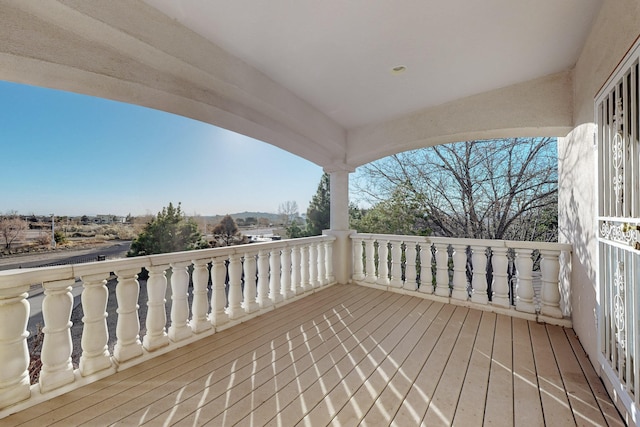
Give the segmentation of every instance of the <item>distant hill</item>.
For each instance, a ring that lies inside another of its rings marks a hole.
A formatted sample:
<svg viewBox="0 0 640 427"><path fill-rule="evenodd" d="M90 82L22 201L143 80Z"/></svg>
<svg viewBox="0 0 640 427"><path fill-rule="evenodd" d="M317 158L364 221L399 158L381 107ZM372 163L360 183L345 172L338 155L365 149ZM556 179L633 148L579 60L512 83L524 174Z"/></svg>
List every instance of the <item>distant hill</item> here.
<svg viewBox="0 0 640 427"><path fill-rule="evenodd" d="M231 217L235 219L245 219L249 217L258 218L266 218L272 221L276 221L279 219L279 215L274 213L260 212L252 212L244 211L246 212L236 213L230 214ZM220 221L225 215L217 215L213 216L206 216L207 222L216 223Z"/></svg>

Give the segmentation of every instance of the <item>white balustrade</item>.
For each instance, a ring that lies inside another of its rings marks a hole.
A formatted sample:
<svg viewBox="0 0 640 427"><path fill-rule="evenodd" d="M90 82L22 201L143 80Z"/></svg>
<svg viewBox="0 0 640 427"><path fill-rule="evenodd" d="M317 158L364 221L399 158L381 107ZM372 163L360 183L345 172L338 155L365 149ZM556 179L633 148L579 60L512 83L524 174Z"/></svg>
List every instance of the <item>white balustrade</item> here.
<svg viewBox="0 0 640 427"><path fill-rule="evenodd" d="M378 240L378 272L377 283L378 285L387 286L390 284L389 273L388 259L389 255L389 247L388 249L389 241L387 240Z"/></svg>
<svg viewBox="0 0 640 427"><path fill-rule="evenodd" d="M319 286L323 286L329 283L328 281L325 269L326 269L325 258L326 254L325 251L325 247L323 242L317 243L318 258L317 256L318 274L318 282Z"/></svg>
<svg viewBox="0 0 640 427"><path fill-rule="evenodd" d="M324 241L325 255L325 268L326 280L325 284L330 284L334 282L335 278L333 268L333 241ZM291 287L295 286L293 283Z"/></svg>
<svg viewBox="0 0 640 427"><path fill-rule="evenodd" d="M149 352L169 344L169 341L165 326L166 324L165 297L167 285L167 281L165 271L168 266L162 265L160 266L153 266L149 267L149 278L146 285L148 299L147 306L146 327L147 331L143 339L143 347Z"/></svg>
<svg viewBox="0 0 640 427"><path fill-rule="evenodd" d="M468 245L464 244L459 244L453 243L452 246L453 251L452 255L453 265L453 277L452 281L453 283L451 297L458 300L467 300L468 298L466 269L467 259L466 249Z"/></svg>
<svg viewBox="0 0 640 427"><path fill-rule="evenodd" d="M448 244L444 243L435 243L436 273L436 284L435 295L448 297L450 293L449 282L449 268L448 263L449 259L448 250Z"/></svg>
<svg viewBox="0 0 640 427"><path fill-rule="evenodd" d="M72 324L70 320L73 303L73 296L71 292L75 279L66 279L57 281L43 283L45 297L43 303L44 329L43 327L44 339L41 355L42 367L39 380L41 392L46 392L70 383L74 381L73 367L71 362L72 344L70 328Z"/></svg>
<svg viewBox="0 0 640 427"><path fill-rule="evenodd" d="M112 365L108 348L107 308L108 296L108 290L106 286L108 276L107 272L82 276L83 286L84 288L81 297L83 312L82 322L84 323L84 329L81 340L82 354L80 358L79 367L82 376L87 376L111 367Z"/></svg>
<svg viewBox="0 0 640 427"><path fill-rule="evenodd" d="M317 248L316 244L312 244L308 246L309 256L309 283L311 288L315 288L318 287L318 281Z"/></svg>
<svg viewBox="0 0 640 427"><path fill-rule="evenodd" d="M242 266L240 260L240 256L237 254L232 254L229 258L228 272L229 276L228 285L229 290L228 293L228 305L227 310L230 319L234 320L242 317L245 313L241 305L242 301L242 289L241 276Z"/></svg>
<svg viewBox="0 0 640 427"><path fill-rule="evenodd" d="M243 268L244 276L243 299L242 306L246 313L252 313L260 309L260 307L257 301L257 277L256 279L257 270L256 255L253 253L245 253L244 257Z"/></svg>
<svg viewBox="0 0 640 427"><path fill-rule="evenodd" d="M269 260L270 270L269 293L270 298L273 303L277 303L283 301L283 296L280 291L281 289L281 255L280 250L272 250L270 256Z"/></svg>
<svg viewBox="0 0 640 427"><path fill-rule="evenodd" d="M402 267L401 263L402 253L402 245L401 241L391 241L391 270L390 287L401 288L403 284L402 277Z"/></svg>
<svg viewBox="0 0 640 427"><path fill-rule="evenodd" d="M409 290L416 290L418 286L417 279L416 261L417 259L417 243L408 240L405 244L405 279L403 287Z"/></svg>
<svg viewBox="0 0 640 427"><path fill-rule="evenodd" d="M226 310L227 299L226 294L226 278L227 272L226 265L227 257L214 257L212 261L211 278L212 282L211 311L210 320L213 326L219 327L229 322L229 316Z"/></svg>
<svg viewBox="0 0 640 427"><path fill-rule="evenodd" d="M291 261L292 265L291 276L291 286L295 291L295 295L298 295L304 292L301 279L301 254L299 246L293 246L291 250Z"/></svg>
<svg viewBox="0 0 640 427"><path fill-rule="evenodd" d="M560 308L560 303L561 297L559 289L559 274L560 270L559 257L559 251L555 250L544 250L540 250L541 258L540 264L542 277L541 280L541 314L556 318L562 318L563 314Z"/></svg>
<svg viewBox="0 0 640 427"><path fill-rule="evenodd" d="M282 249L281 256L281 287L280 292L284 299L286 300L290 298L295 295L295 289L291 289L291 248L286 247Z"/></svg>
<svg viewBox="0 0 640 427"><path fill-rule="evenodd" d="M376 277L375 272L376 270L374 254L375 250L375 243L373 239L368 239L364 241L365 247L365 276L364 281L368 283L376 283Z"/></svg>
<svg viewBox="0 0 640 427"><path fill-rule="evenodd" d="M169 329L170 340L177 341L191 336L191 332L196 333L200 333L211 329L211 323L207 317L209 309L208 295L209 263L208 259L202 260L193 260L193 275L192 273L193 287L192 318L189 324L191 330L187 326L186 318L188 318L189 311L188 302L188 274L187 277L186 288L174 286L174 278L176 268L188 268L188 263L176 263L172 264L174 271L174 276L172 276L172 293L179 293L184 297L179 300L180 304L180 309L176 310L174 319L174 310L175 300L172 296L171 326Z"/></svg>
<svg viewBox="0 0 640 427"><path fill-rule="evenodd" d="M431 245L427 243L422 243L420 247L420 251L419 255L420 261L420 285L418 290L422 293L432 294L434 290L433 287L432 262L432 258Z"/></svg>
<svg viewBox="0 0 640 427"><path fill-rule="evenodd" d="M139 336L140 328L140 323L138 315L138 308L139 284L137 278L138 268L133 269L119 270L114 271L118 277L116 289L116 295L118 307L117 310L118 317L116 331L117 341L114 348L114 358L119 364L139 356L143 354L142 347Z"/></svg>
<svg viewBox="0 0 640 427"><path fill-rule="evenodd" d="M6 407L29 398L31 394L30 388L29 367L30 358L27 343L27 326L29 318L30 307L27 301L29 287L28 283L6 288L0 287L0 367L0 408Z"/></svg>
<svg viewBox="0 0 640 427"><path fill-rule="evenodd" d="M488 299L487 288L488 288L486 272L487 263L487 259L486 255L487 247L483 245L473 246L471 246L472 268L472 291L471 300L476 303L481 304L488 304Z"/></svg>
<svg viewBox="0 0 640 427"><path fill-rule="evenodd" d="M532 273L533 267L533 263L532 256L533 250L528 248L516 248L515 252L516 254L515 262L516 266L516 310L528 313L535 313L536 309L534 301L534 293Z"/></svg>
<svg viewBox="0 0 640 427"><path fill-rule="evenodd" d="M301 270L301 281L302 287L305 292L312 290L312 285L310 281L309 264L309 249L307 245L305 245L300 247L301 258L300 262Z"/></svg>
<svg viewBox="0 0 640 427"><path fill-rule="evenodd" d="M257 302L261 308L265 308L274 304L269 297L269 252L266 250L260 250L258 253L258 259L257 263L258 267L257 290Z"/></svg>
<svg viewBox="0 0 640 427"><path fill-rule="evenodd" d="M492 272L493 276L492 285L492 304L501 307L510 307L508 268L509 263L507 255L508 253L508 249L503 247L492 247Z"/></svg>
<svg viewBox="0 0 640 427"><path fill-rule="evenodd" d="M363 239L354 238L352 243L353 247L353 274L352 278L356 281L360 281L364 280L365 276L364 272L363 255Z"/></svg>

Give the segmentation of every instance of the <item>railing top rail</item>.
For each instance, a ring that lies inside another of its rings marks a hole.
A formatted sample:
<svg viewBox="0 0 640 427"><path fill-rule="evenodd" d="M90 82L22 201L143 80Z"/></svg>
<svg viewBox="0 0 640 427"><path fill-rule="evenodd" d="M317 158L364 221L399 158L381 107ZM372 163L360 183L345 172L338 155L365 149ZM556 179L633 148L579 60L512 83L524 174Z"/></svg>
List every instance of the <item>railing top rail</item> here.
<svg viewBox="0 0 640 427"><path fill-rule="evenodd" d="M270 242L261 242L244 245L153 255L93 262L81 264L27 269L16 269L0 271L0 297L3 290L12 289L14 294L16 288L46 282L98 274L157 266L169 265L173 263L190 262L197 260L206 260L233 255L243 255L249 253L256 253L263 250L301 246L316 242L326 242L335 240L334 236L325 235L294 239L288 239Z"/></svg>

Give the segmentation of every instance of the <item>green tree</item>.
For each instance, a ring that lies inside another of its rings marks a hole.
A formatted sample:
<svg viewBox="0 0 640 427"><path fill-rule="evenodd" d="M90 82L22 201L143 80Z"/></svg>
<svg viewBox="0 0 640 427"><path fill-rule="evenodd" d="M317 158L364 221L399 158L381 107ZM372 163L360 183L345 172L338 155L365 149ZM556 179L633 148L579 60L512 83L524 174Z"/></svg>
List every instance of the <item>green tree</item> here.
<svg viewBox="0 0 640 427"><path fill-rule="evenodd" d="M206 248L207 244L198 230L197 224L191 219L187 218L182 211L180 202L176 208L170 202L168 207L164 207L144 228L142 232L132 242L131 247L127 255L130 256L139 256Z"/></svg>
<svg viewBox="0 0 640 427"><path fill-rule="evenodd" d="M222 240L225 246L229 246L240 234L238 230L238 227L234 219L229 215L225 215L219 223L213 228L212 233L218 238Z"/></svg>
<svg viewBox="0 0 640 427"><path fill-rule="evenodd" d="M288 238L295 238L306 237L306 230L301 227L300 226L296 220L293 220L286 229L287 234Z"/></svg>
<svg viewBox="0 0 640 427"><path fill-rule="evenodd" d="M428 218L420 203L413 194L397 188L391 195L390 198L379 202L370 209L357 213L354 209L350 207L351 227L362 233L397 234L402 235L429 235L431 230L428 225Z"/></svg>
<svg viewBox="0 0 640 427"><path fill-rule="evenodd" d="M315 195L313 196L307 211L307 230L306 234L309 236L321 235L323 230L330 228L330 183L328 174L324 173L322 176Z"/></svg>

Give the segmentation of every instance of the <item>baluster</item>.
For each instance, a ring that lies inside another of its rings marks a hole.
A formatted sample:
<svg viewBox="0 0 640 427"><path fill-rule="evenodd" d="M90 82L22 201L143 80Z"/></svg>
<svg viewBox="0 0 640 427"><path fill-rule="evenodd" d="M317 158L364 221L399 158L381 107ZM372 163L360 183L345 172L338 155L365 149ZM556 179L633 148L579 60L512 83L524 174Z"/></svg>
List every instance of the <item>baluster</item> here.
<svg viewBox="0 0 640 427"><path fill-rule="evenodd" d="M309 250L309 282L312 288L318 287L318 261L317 246L315 243L311 243L308 248Z"/></svg>
<svg viewBox="0 0 640 427"><path fill-rule="evenodd" d="M257 299L256 266L256 261L255 254L247 253L244 256L243 268L244 266L244 277L243 300L242 306L247 314L257 311L260 307L256 300Z"/></svg>
<svg viewBox="0 0 640 427"><path fill-rule="evenodd" d="M200 271L195 266L193 275L194 283L194 307L193 320L190 328L188 323L189 317L188 294L189 275L188 268L191 264L190 262L171 263L172 273L170 277L171 296L172 302L170 316L171 320L171 324L168 331L168 336L171 341L176 342L191 336L192 330L198 322L195 310L196 306L196 299L195 286L196 280L203 280L200 278L196 278L196 270L202 275L202 267L206 275L206 263L200 260ZM203 320L201 310L198 314L200 323L204 321L206 325L206 307L204 311L205 315ZM205 280L205 298L204 302L206 306L206 277Z"/></svg>
<svg viewBox="0 0 640 427"><path fill-rule="evenodd" d="M451 297L460 300L468 300L468 288L466 272L467 255L466 252L467 245L456 244L452 244L453 251L452 255L453 263L453 287Z"/></svg>
<svg viewBox="0 0 640 427"><path fill-rule="evenodd" d="M472 293L471 300L476 303L483 304L488 304L488 297L487 290L488 286L486 277L487 257L486 258L487 248L484 246L471 246L473 275L472 276Z"/></svg>
<svg viewBox="0 0 640 427"><path fill-rule="evenodd" d="M353 279L355 281L362 281L365 277L364 273L363 256L363 250L362 246L363 244L363 240L359 238L353 238L353 266L354 270Z"/></svg>
<svg viewBox="0 0 640 427"><path fill-rule="evenodd" d="M230 319L237 319L245 315L241 305L242 301L242 291L241 276L242 266L240 260L240 256L237 254L232 254L229 258L228 273L229 271L229 283L228 306L227 311Z"/></svg>
<svg viewBox="0 0 640 427"><path fill-rule="evenodd" d="M43 283L45 297L42 304L42 311L44 319L44 338L41 355L42 367L39 381L40 389L43 393L73 382L75 378L71 361L71 355L73 349L70 330L72 324L70 320L73 304L73 296L71 292L74 279L67 279Z"/></svg>
<svg viewBox="0 0 640 427"><path fill-rule="evenodd" d="M281 260L282 264L281 269L281 290L280 292L285 300L290 298L295 295L295 291L291 289L291 247L285 247L282 249Z"/></svg>
<svg viewBox="0 0 640 427"><path fill-rule="evenodd" d="M281 284L281 267L280 250L276 248L271 250L270 257L270 270L269 293L270 300L274 303L280 302L283 300L283 296L280 292Z"/></svg>
<svg viewBox="0 0 640 427"><path fill-rule="evenodd" d="M388 264L389 250L388 248L389 242L390 241L386 240L381 241L379 239L378 244L378 273L377 284L384 286L389 286L389 268Z"/></svg>
<svg viewBox="0 0 640 427"><path fill-rule="evenodd" d="M82 308L84 315L82 319L84 326L81 340L82 354L80 358L79 367L82 376L87 376L108 368L112 366L108 349L107 307L108 297L108 290L106 286L108 274L104 273L99 274L83 276L83 291L81 295Z"/></svg>
<svg viewBox="0 0 640 427"><path fill-rule="evenodd" d="M167 280L165 274L166 266L153 266L149 268L149 278L146 285L148 298L147 306L146 327L147 331L143 339L143 345L146 350L151 351L169 344L168 337L165 328L166 324L165 297L167 285Z"/></svg>
<svg viewBox="0 0 640 427"><path fill-rule="evenodd" d="M510 307L509 293L508 272L509 261L507 255L509 249L501 247L491 248L492 252L492 272L493 276L492 285L492 304L497 306L506 307Z"/></svg>
<svg viewBox="0 0 640 427"><path fill-rule="evenodd" d="M416 290L418 286L417 281L417 275L416 264L417 252L416 248L417 246L415 242L407 242L405 250L405 279L404 288L412 291Z"/></svg>
<svg viewBox="0 0 640 427"><path fill-rule="evenodd" d="M30 387L29 368L30 357L27 342L28 333L27 328L30 312L30 306L27 300L28 296L29 284L5 289L0 288L0 367L0 409L7 407L15 403L28 399L31 395Z"/></svg>
<svg viewBox="0 0 640 427"><path fill-rule="evenodd" d="M335 278L333 268L333 241L324 241L325 249L325 262L326 268L325 266L326 280L327 284L331 284L331 283L335 282Z"/></svg>
<svg viewBox="0 0 640 427"><path fill-rule="evenodd" d="M433 286L432 263L432 259L431 244L426 242L420 244L420 286L418 290L423 293L432 294L434 290Z"/></svg>
<svg viewBox="0 0 640 427"><path fill-rule="evenodd" d="M318 282L319 286L323 286L328 283L325 269L326 265L325 258L325 247L324 242L320 242L317 244L318 258Z"/></svg>
<svg viewBox="0 0 640 427"><path fill-rule="evenodd" d="M398 241L391 241L391 277L389 285L392 287L401 288L403 283L402 282L401 260L402 252L402 242Z"/></svg>
<svg viewBox="0 0 640 427"><path fill-rule="evenodd" d="M140 329L140 325L138 311L139 284L137 278L138 269L129 269L115 272L118 277L118 281L116 287L117 311L118 317L116 331L117 341L114 348L114 352L113 356L116 362L121 363L143 354L142 347L139 337Z"/></svg>
<svg viewBox="0 0 640 427"><path fill-rule="evenodd" d="M258 254L258 268L257 301L260 307L263 308L271 306L273 303L269 298L269 255L268 251L261 249Z"/></svg>
<svg viewBox="0 0 640 427"><path fill-rule="evenodd" d="M310 283L309 270L309 249L307 245L305 245L300 247L301 259L301 278L303 290L306 292L312 289L312 284Z"/></svg>
<svg viewBox="0 0 640 427"><path fill-rule="evenodd" d="M517 248L515 261L516 267L516 310L529 313L535 313L536 311L534 300L534 292L532 280L532 273L533 265L532 254L533 250L529 249Z"/></svg>
<svg viewBox="0 0 640 427"><path fill-rule="evenodd" d="M541 258L541 272L542 276L541 281L542 288L541 293L541 314L556 318L563 318L563 314L560 308L560 304L561 298L559 288L559 274L560 270L559 257L559 252L555 250L540 250Z"/></svg>
<svg viewBox="0 0 640 427"><path fill-rule="evenodd" d="M448 297L450 292L449 283L449 268L448 263L449 259L448 248L448 244L444 243L435 243L436 273L436 284L435 295Z"/></svg>
<svg viewBox="0 0 640 427"><path fill-rule="evenodd" d="M365 247L365 277L364 281L368 283L376 283L375 266L375 255L374 257L375 249L375 242L373 238L370 238L364 241Z"/></svg>
<svg viewBox="0 0 640 427"><path fill-rule="evenodd" d="M191 330L195 333L199 333L211 329L211 323L207 317L209 308L208 295L208 281L209 277L208 260L193 260L193 274L192 272L193 287L192 318L190 324ZM184 303L180 301L181 310L175 313L175 320L173 307L177 303L173 299L171 315L172 323L169 329L169 335L173 342L191 335L191 333L183 320L188 317L188 274L187 276L186 287L179 292L184 298ZM172 293L177 294L178 290L174 289L174 279L176 272L177 264L172 264L174 271L172 278ZM185 332L179 334L173 329L176 323L186 326L181 329ZM188 263L181 265L180 268L188 269Z"/></svg>
<svg viewBox="0 0 640 427"><path fill-rule="evenodd" d="M225 310L227 304L226 289L226 275L227 271L226 264L226 257L217 257L212 260L211 278L212 278L211 314L210 319L213 326L221 326L229 321L229 317Z"/></svg>
<svg viewBox="0 0 640 427"><path fill-rule="evenodd" d="M303 293L304 289L301 280L301 255L299 246L292 246L292 258L291 285L295 292L296 295Z"/></svg>

